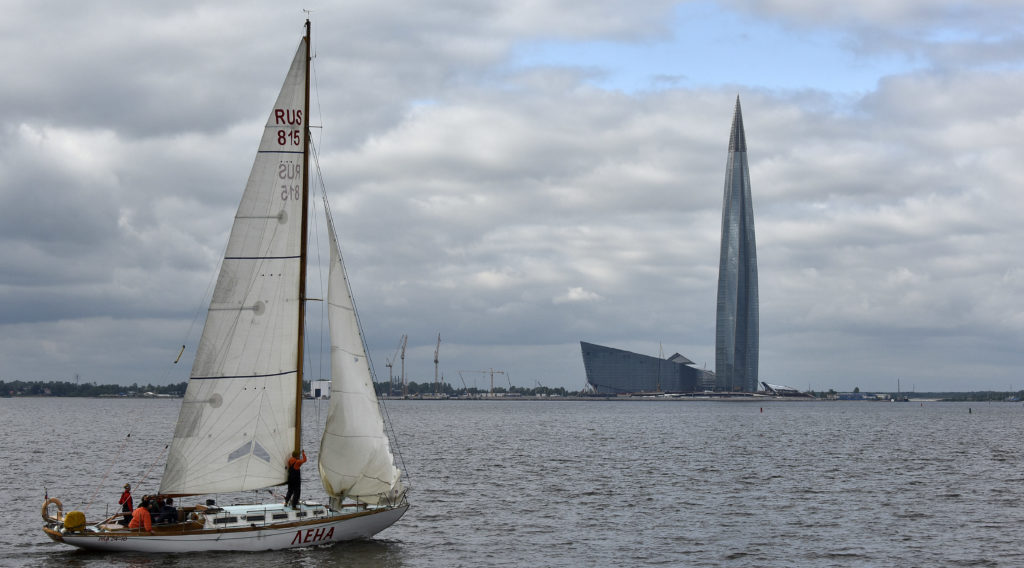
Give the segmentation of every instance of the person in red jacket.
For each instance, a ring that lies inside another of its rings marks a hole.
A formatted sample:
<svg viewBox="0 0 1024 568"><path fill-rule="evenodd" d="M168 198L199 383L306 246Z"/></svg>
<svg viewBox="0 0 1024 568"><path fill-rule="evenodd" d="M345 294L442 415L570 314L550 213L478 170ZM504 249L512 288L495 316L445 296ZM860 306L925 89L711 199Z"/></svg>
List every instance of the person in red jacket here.
<svg viewBox="0 0 1024 568"><path fill-rule="evenodd" d="M301 481L300 467L307 461L304 449L301 454L303 458L299 459L299 451L293 451L292 456L288 459L287 468L288 473L287 482L288 487L284 504L296 508L300 497Z"/></svg>
<svg viewBox="0 0 1024 568"><path fill-rule="evenodd" d="M152 518L148 508L149 503L147 498L143 498L138 508L135 509L133 513L132 518L128 526L129 529L143 529L148 532L152 532Z"/></svg>
<svg viewBox="0 0 1024 568"><path fill-rule="evenodd" d="M122 505L123 519L117 522L123 525L128 525L134 509L133 502L133 498L131 494L131 485L126 483L124 486L124 490L118 502L119 505Z"/></svg>

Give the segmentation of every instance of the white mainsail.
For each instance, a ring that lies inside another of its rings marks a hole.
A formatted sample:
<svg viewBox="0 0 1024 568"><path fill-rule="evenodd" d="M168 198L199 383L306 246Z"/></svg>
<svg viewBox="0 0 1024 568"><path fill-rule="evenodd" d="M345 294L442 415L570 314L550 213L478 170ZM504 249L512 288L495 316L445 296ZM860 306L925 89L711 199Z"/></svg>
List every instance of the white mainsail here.
<svg viewBox="0 0 1024 568"><path fill-rule="evenodd" d="M319 453L319 470L323 486L334 503L345 497L371 504L394 499L402 493L401 472L395 465L372 382L372 377L346 273L338 248L333 224L328 220L331 255L328 285L328 313L331 341L331 363L332 381L328 415Z"/></svg>
<svg viewBox="0 0 1024 568"><path fill-rule="evenodd" d="M305 123L306 38L302 39L264 132L234 223L180 412L159 492L163 494L201 494L249 490L285 483L285 464L294 444L296 408L300 255Z"/></svg>

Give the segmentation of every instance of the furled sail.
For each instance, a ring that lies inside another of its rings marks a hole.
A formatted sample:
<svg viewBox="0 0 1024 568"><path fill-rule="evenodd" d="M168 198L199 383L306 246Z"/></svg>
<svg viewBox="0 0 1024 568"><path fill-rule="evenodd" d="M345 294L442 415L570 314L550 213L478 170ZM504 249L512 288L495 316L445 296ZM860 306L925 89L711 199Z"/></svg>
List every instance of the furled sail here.
<svg viewBox="0 0 1024 568"><path fill-rule="evenodd" d="M159 492L166 494L199 494L247 490L280 484L286 481L285 462L293 448L295 429L302 198L303 138L306 134L305 83L306 85L306 38L302 40L266 126L234 223L178 419Z"/></svg>
<svg viewBox="0 0 1024 568"><path fill-rule="evenodd" d="M375 505L386 499L393 499L403 492L400 471L395 465L372 382L371 374L346 272L338 249L333 224L328 220L331 255L328 285L328 313L331 341L331 391L328 415L319 453L319 469L323 486L334 503L345 497Z"/></svg>

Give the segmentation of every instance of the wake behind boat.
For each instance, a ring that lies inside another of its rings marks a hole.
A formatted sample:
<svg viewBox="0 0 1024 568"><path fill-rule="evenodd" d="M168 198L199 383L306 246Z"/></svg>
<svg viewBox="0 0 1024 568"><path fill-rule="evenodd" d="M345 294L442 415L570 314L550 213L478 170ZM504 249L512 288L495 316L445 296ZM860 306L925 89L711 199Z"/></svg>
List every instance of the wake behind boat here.
<svg viewBox="0 0 1024 568"><path fill-rule="evenodd" d="M305 319L309 181L309 101L310 23L306 20L305 31L268 121L234 222L162 476L158 496L176 498L262 489L286 483L288 456L301 449L303 333ZM180 508L170 523L152 525L152 530L130 529L115 522L120 513L98 522L88 522L81 511L64 512L61 501L49 498L43 505L44 532L57 542L94 550L160 552L274 550L370 537L399 520L409 506L375 394L364 342L325 196L325 209L331 252L327 299L331 344L331 397L317 462L328 504L304 501L292 508L281 504L246 504L217 507L214 502Z"/></svg>

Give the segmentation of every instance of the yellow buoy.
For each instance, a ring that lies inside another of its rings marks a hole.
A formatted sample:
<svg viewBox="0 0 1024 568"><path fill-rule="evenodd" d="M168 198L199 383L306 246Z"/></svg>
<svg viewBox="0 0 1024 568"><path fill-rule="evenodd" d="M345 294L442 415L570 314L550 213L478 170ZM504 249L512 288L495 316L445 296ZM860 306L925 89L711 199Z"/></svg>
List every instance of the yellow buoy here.
<svg viewBox="0 0 1024 568"><path fill-rule="evenodd" d="M85 527L86 521L85 514L80 511L69 511L64 518L64 527L67 532L76 532L81 530Z"/></svg>

